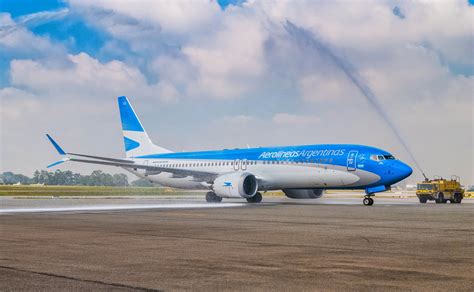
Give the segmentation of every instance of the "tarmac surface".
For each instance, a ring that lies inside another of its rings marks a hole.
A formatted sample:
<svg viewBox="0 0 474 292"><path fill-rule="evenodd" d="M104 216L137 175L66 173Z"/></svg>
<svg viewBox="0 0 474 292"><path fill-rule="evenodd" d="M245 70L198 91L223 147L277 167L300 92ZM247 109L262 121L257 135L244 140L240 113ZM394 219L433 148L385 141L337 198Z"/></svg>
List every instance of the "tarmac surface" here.
<svg viewBox="0 0 474 292"><path fill-rule="evenodd" d="M276 198L265 198L263 204L243 204L241 200L226 201L220 204L206 204L202 198L172 199L155 199L147 197L136 199L84 199L26 199L0 198L0 291L17 290L115 290L193 290L204 291L227 290L325 290L438 290L472 291L474 284L474 200L464 200L462 204L419 204L414 198L402 199L376 198L374 207L363 206L360 198L340 198L330 197L314 200L295 200Z"/></svg>

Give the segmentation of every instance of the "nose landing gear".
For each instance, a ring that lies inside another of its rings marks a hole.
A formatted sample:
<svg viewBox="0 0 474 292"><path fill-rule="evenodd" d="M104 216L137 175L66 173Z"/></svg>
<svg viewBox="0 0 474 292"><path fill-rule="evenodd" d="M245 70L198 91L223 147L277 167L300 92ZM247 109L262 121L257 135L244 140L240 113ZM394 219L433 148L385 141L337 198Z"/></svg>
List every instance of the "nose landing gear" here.
<svg viewBox="0 0 474 292"><path fill-rule="evenodd" d="M363 204L366 206L372 206L374 204L374 200L372 199L370 195L366 195L365 197L364 195Z"/></svg>

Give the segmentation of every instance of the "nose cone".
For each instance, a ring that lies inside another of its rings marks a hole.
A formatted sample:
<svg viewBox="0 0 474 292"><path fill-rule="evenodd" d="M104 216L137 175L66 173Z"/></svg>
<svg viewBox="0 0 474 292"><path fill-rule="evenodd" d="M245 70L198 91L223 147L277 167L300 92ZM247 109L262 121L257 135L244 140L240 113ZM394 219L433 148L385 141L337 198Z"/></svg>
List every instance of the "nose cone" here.
<svg viewBox="0 0 474 292"><path fill-rule="evenodd" d="M399 177L399 181L400 181L408 177L412 174L413 171L411 167L408 165L400 161L399 160L397 167L397 173Z"/></svg>

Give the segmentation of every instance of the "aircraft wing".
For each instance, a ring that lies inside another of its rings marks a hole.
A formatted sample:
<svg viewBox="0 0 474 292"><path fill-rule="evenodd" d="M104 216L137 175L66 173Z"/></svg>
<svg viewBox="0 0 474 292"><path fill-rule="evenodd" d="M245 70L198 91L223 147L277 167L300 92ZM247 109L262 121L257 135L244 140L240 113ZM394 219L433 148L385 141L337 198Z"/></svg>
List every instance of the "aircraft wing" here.
<svg viewBox="0 0 474 292"><path fill-rule="evenodd" d="M65 152L52 138L50 135L46 135L61 156L65 156L64 158L48 166L49 168L68 161L113 166L121 167L134 170L141 169L145 169L145 175L155 175L163 172L172 174L176 178L182 178L190 176L195 180L199 182L202 181L212 183L218 175L217 173L193 170L189 170L165 167L150 165L140 164L133 160L113 158ZM73 158L75 156L80 157L93 158L91 159Z"/></svg>
<svg viewBox="0 0 474 292"><path fill-rule="evenodd" d="M144 169L146 175L153 175L158 174L164 172L173 174L173 177L180 178L191 176L197 181L204 181L212 183L218 175L217 173L192 170L179 169L149 165L140 164L132 162L120 162L112 161L94 160L73 158L69 158L68 161L87 163L105 165L114 166L137 170L138 169ZM108 160L112 160L114 158L107 158Z"/></svg>

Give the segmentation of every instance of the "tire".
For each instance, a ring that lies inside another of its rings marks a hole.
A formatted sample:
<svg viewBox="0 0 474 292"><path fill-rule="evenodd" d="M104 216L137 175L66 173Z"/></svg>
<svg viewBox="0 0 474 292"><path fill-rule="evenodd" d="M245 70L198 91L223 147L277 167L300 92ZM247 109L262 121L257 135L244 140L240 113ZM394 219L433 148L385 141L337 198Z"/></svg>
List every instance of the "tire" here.
<svg viewBox="0 0 474 292"><path fill-rule="evenodd" d="M426 203L428 199L425 197L419 197L419 202L423 204L425 204Z"/></svg>
<svg viewBox="0 0 474 292"><path fill-rule="evenodd" d="M217 203L222 201L222 197L217 196L214 192L209 192L207 193L206 194L206 201L209 203Z"/></svg>
<svg viewBox="0 0 474 292"><path fill-rule="evenodd" d="M364 198L363 200L363 204L366 206L370 206L373 204L373 200L371 205L371 199L369 198Z"/></svg>
<svg viewBox="0 0 474 292"><path fill-rule="evenodd" d="M257 192L253 197L249 198L246 199L248 203L260 203L262 200L262 196L260 192Z"/></svg>
<svg viewBox="0 0 474 292"><path fill-rule="evenodd" d="M444 195L441 191L439 194L438 192L438 195L435 201L435 202L439 204L442 203L446 203L446 200L444 199Z"/></svg>
<svg viewBox="0 0 474 292"><path fill-rule="evenodd" d="M451 199L451 203L461 203L462 199L462 197L460 193L455 193L452 200Z"/></svg>
<svg viewBox="0 0 474 292"><path fill-rule="evenodd" d="M212 201L212 192L208 192L207 194L206 192L206 196L205 199L206 197L206 202L211 203Z"/></svg>

